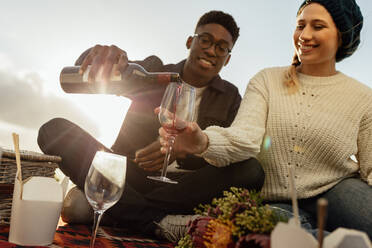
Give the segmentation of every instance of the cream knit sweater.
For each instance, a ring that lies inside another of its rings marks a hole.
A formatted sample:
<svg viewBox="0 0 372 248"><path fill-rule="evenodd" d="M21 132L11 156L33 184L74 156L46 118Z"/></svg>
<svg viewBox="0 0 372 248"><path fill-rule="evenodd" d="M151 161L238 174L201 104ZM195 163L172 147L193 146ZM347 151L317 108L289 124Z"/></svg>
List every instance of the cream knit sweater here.
<svg viewBox="0 0 372 248"><path fill-rule="evenodd" d="M281 200L290 199L289 184L289 167L295 167L295 182L298 198L308 198L326 191L343 179L359 173L368 184L372 186L372 90L366 86L340 72L333 76L327 77L315 77L302 74L298 74L300 85L299 91L293 94L288 94L288 89L284 84L285 74L289 67L266 68L254 76L248 85L238 113L230 128L223 128L215 126L209 127L204 132L209 136L209 147L202 155L208 162L218 167L253 157L257 157L262 164L266 174L263 190L263 197L268 200ZM359 162L355 162L350 158L353 154Z"/></svg>

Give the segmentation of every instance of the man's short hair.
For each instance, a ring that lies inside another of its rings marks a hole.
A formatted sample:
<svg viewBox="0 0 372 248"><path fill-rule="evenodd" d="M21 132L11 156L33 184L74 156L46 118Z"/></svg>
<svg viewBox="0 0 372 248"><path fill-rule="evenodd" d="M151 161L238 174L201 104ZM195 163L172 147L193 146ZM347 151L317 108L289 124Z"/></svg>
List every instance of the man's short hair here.
<svg viewBox="0 0 372 248"><path fill-rule="evenodd" d="M196 26L196 29L201 26L212 23L221 25L222 26L231 34L233 41L234 45L239 36L239 32L240 28L237 25L233 17L229 14L219 11L214 10L209 12L208 12L201 16Z"/></svg>

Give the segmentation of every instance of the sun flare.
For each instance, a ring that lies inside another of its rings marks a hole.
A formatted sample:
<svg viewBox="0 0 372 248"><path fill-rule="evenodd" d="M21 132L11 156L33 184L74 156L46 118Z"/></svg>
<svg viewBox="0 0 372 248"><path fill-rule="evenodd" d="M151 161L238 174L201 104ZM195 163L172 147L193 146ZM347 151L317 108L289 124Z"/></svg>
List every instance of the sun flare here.
<svg viewBox="0 0 372 248"><path fill-rule="evenodd" d="M78 95L75 100L78 101L84 112L86 112L98 128L98 133L91 133L94 137L107 147L111 147L115 140L118 134L131 102L128 98L121 97L109 95Z"/></svg>

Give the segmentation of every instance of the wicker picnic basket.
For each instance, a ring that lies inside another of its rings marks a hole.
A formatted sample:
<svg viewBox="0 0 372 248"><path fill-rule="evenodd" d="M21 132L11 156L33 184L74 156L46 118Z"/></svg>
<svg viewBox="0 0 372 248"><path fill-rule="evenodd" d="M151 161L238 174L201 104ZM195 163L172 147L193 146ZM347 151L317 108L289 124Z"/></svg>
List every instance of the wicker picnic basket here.
<svg viewBox="0 0 372 248"><path fill-rule="evenodd" d="M0 224L9 224L10 220L13 192L14 182L17 169L16 161L15 156L15 152L11 150L2 149L2 156L0 162ZM61 158L57 156L47 155L35 152L21 150L20 152L22 171L22 179L24 180L30 177L35 176L54 177L55 171L58 167L58 163L61 162Z"/></svg>

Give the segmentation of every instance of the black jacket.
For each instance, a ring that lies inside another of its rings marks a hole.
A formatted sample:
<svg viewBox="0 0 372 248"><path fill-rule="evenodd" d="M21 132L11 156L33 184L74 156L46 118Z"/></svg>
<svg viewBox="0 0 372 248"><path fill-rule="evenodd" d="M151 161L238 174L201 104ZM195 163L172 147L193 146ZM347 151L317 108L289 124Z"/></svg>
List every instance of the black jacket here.
<svg viewBox="0 0 372 248"><path fill-rule="evenodd" d="M118 136L112 148L115 153L126 155L130 158L133 158L136 150L140 149L156 140L160 126L159 120L154 113L154 108L160 106L165 87L159 87L145 94L132 98L132 103L127 113ZM230 126L235 117L241 102L241 97L236 86L223 79L218 75L210 81L209 85L203 93L199 108L199 114L197 120L198 125L203 129L213 125L224 127ZM182 76L182 72L185 60L182 61L177 64L171 64L163 65L162 61L156 56L151 56L142 61L133 61L143 66L147 70L151 72L179 72ZM177 161L182 169L196 169L208 164L204 159L189 155L186 159L178 159Z"/></svg>

